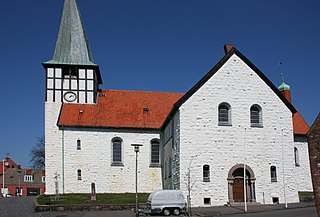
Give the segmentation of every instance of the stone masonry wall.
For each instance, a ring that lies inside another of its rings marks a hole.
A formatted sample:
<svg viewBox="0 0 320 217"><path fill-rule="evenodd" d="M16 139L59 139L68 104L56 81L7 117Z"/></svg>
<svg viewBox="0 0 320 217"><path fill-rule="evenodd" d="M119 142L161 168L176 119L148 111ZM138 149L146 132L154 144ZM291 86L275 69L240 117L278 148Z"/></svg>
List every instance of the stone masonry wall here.
<svg viewBox="0 0 320 217"><path fill-rule="evenodd" d="M204 198L211 198L211 205L223 205L229 201L228 188L228 173L233 166L245 163L253 170L255 181L255 197L257 202L271 204L273 196L279 198L279 203L290 202L299 202L297 180L301 178L294 173L294 156L293 151L294 147L293 136L292 113L266 83L237 56L233 55L220 69L216 74L212 77L180 107L180 186L186 196L187 194L184 174L188 172L188 166L191 161L191 182L195 183L191 192L191 198L193 206L204 206ZM231 105L232 126L218 126L218 105L223 102L227 102ZM262 109L263 127L250 127L250 107L257 103ZM202 175L202 168L204 164L210 165L210 182L203 182ZM277 182L271 182L270 166L275 166L277 171ZM286 191L286 197L283 196Z"/></svg>
<svg viewBox="0 0 320 217"><path fill-rule="evenodd" d="M309 157L308 144L306 136L299 136L295 135L295 140L294 145L298 150L298 165L295 165L293 173L297 174L297 178L298 176L300 178L296 180L297 184L298 191L308 192L312 192L313 190L311 178L311 174Z"/></svg>
<svg viewBox="0 0 320 217"><path fill-rule="evenodd" d="M90 187L92 182L96 183L96 190L99 194L103 192L116 193L135 192L135 155L134 148L130 145L134 143L143 144L138 155L138 192L151 192L157 190L162 189L161 178L161 167L150 167L151 161L151 140L155 139L159 139L159 133L155 131L149 131L125 130L121 131L89 129L80 130L66 129L65 134L65 193L90 192ZM120 138L122 141L122 160L123 166L112 166L112 138ZM77 180L77 170L82 170L82 180ZM81 150L77 150L77 140L81 139Z"/></svg>
<svg viewBox="0 0 320 217"><path fill-rule="evenodd" d="M61 152L62 148L61 137L61 133L56 125L58 120L59 112L61 107L61 103L46 102L45 105L45 151L46 187L46 192L49 194L54 194L56 189L55 184L55 174L59 175L58 179L58 183L60 183L59 187L59 193L62 193L63 189L62 190L63 186L61 185L63 176L61 176L62 172L62 156Z"/></svg>

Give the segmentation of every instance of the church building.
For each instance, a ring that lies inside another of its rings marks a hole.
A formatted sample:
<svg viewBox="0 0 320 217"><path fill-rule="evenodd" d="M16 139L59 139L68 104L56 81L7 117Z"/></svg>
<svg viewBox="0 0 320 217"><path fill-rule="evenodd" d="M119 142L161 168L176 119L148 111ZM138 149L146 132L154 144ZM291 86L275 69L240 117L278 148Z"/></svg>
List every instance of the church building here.
<svg viewBox="0 0 320 217"><path fill-rule="evenodd" d="M65 0L60 27L53 58L43 63L46 73L45 120L46 176L46 190L48 194L61 193L89 193L91 184L95 182L97 193L114 193L135 192L135 153L131 144L141 144L138 165L139 171L138 186L139 192L150 192L161 189L181 189L186 196L190 194L193 206L220 205L244 201L245 195L248 202L271 203L299 202L298 191L312 191L307 140L306 137L309 127L291 103L290 87L283 82L278 88L252 63L232 45L225 45L225 55L209 72L186 93L147 92L143 91L101 90L102 78L99 66L94 62L79 11L76 0Z"/></svg>

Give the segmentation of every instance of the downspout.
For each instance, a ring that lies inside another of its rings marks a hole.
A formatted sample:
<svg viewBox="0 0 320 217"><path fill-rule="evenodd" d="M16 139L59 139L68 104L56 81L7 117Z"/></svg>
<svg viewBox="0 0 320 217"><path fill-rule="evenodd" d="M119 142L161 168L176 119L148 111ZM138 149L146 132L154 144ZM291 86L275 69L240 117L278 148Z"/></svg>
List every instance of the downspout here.
<svg viewBox="0 0 320 217"><path fill-rule="evenodd" d="M64 130L63 126L61 127L62 131L62 175L61 173L62 179L62 194L64 194L64 184L65 186L64 177L64 142L65 144L64 139Z"/></svg>

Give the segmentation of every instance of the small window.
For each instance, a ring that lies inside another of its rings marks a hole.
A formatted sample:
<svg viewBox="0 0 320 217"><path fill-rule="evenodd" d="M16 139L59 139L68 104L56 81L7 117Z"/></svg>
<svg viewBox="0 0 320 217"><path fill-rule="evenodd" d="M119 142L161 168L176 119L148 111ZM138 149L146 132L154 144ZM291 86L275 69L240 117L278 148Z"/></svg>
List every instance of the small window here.
<svg viewBox="0 0 320 217"><path fill-rule="evenodd" d="M78 77L78 71L75 69L63 69L63 78L66 79L70 79L68 78L75 79Z"/></svg>
<svg viewBox="0 0 320 217"><path fill-rule="evenodd" d="M151 143L151 166L159 166L160 164L160 144L158 140L152 140Z"/></svg>
<svg viewBox="0 0 320 217"><path fill-rule="evenodd" d="M77 141L77 150L81 150L81 140L79 138Z"/></svg>
<svg viewBox="0 0 320 217"><path fill-rule="evenodd" d="M203 182L210 182L210 166L208 165L204 165L203 168Z"/></svg>
<svg viewBox="0 0 320 217"><path fill-rule="evenodd" d="M45 176L42 176L42 182L45 183Z"/></svg>
<svg viewBox="0 0 320 217"><path fill-rule="evenodd" d="M77 178L78 180L82 180L82 176L80 168L78 171L77 169Z"/></svg>
<svg viewBox="0 0 320 217"><path fill-rule="evenodd" d="M271 166L270 168L271 182L277 182L277 178L276 167L275 166Z"/></svg>
<svg viewBox="0 0 320 217"><path fill-rule="evenodd" d="M297 148L295 146L294 149L294 154L295 162L295 166L298 166L296 167L300 166L299 157L299 153Z"/></svg>
<svg viewBox="0 0 320 217"><path fill-rule="evenodd" d="M122 140L121 140L118 138L112 140L112 165L115 166L123 166L122 161Z"/></svg>
<svg viewBox="0 0 320 217"><path fill-rule="evenodd" d="M24 178L24 182L33 182L34 181L33 176L34 175L25 175Z"/></svg>
<svg viewBox="0 0 320 217"><path fill-rule="evenodd" d="M229 104L227 103L221 103L218 108L218 124L221 125L226 126L231 125L231 108Z"/></svg>
<svg viewBox="0 0 320 217"><path fill-rule="evenodd" d="M251 105L250 112L250 117L251 127L262 127L262 110L260 106L258 105L253 105L252 107Z"/></svg>
<svg viewBox="0 0 320 217"><path fill-rule="evenodd" d="M204 198L204 205L211 205L211 198Z"/></svg>
<svg viewBox="0 0 320 217"><path fill-rule="evenodd" d="M273 204L279 204L279 198L277 197L272 197L272 200Z"/></svg>

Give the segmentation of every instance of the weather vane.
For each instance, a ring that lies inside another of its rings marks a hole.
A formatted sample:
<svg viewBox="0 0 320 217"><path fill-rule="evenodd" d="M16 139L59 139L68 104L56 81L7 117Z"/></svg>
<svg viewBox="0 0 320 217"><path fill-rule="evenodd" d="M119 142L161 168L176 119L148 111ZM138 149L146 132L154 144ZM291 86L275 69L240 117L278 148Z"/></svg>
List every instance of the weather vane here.
<svg viewBox="0 0 320 217"><path fill-rule="evenodd" d="M282 63L280 60L279 65L279 69L282 82L283 84L284 82L284 75L281 69Z"/></svg>

